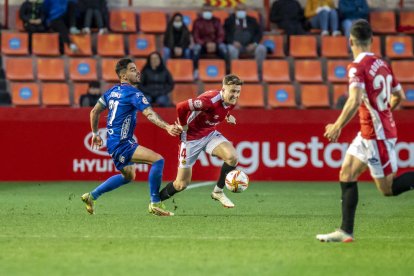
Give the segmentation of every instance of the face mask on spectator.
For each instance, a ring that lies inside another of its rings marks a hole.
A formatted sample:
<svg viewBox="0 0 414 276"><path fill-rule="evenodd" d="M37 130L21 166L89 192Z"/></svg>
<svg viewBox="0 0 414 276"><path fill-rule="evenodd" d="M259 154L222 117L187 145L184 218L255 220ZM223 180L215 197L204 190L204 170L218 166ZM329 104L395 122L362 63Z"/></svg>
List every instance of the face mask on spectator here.
<svg viewBox="0 0 414 276"><path fill-rule="evenodd" d="M203 11L202 13L202 17L206 20L210 20L212 17L212 12L208 11Z"/></svg>
<svg viewBox="0 0 414 276"><path fill-rule="evenodd" d="M179 29L183 26L183 22L177 21L175 21L174 20L173 25L175 29Z"/></svg>
<svg viewBox="0 0 414 276"><path fill-rule="evenodd" d="M239 19L245 19L246 17L246 11L242 10L238 10L237 12L236 10L236 17Z"/></svg>

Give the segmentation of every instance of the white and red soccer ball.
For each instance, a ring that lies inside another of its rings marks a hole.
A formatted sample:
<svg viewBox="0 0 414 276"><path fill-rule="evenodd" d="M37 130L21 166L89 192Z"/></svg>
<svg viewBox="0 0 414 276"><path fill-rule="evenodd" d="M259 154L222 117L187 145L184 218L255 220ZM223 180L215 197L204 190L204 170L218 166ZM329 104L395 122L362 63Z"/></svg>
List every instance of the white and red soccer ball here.
<svg viewBox="0 0 414 276"><path fill-rule="evenodd" d="M227 174L225 181L226 188L231 191L235 193L239 193L242 192L248 188L249 183L249 179L247 175L242 171L238 170L233 170Z"/></svg>

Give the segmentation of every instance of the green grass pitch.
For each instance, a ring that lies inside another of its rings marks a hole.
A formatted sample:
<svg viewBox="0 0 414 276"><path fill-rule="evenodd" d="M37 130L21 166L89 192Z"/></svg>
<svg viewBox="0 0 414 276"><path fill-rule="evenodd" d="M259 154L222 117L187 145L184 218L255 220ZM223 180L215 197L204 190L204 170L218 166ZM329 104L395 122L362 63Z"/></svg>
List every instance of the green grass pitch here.
<svg viewBox="0 0 414 276"><path fill-rule="evenodd" d="M211 185L185 191L175 197L176 217L155 217L147 213L148 189L145 183L129 184L101 197L97 203L96 215L92 216L87 214L80 199L81 194L94 188L98 183L63 182L59 183L0 183L0 275L332 275L414 275L414 192L391 198L382 197L372 184L359 183L360 198L356 223L356 242L348 244L319 243L315 238L315 234L333 231L340 223L340 189L338 183L267 183L261 182L251 183L249 189L240 194L227 193L237 206L233 209L226 209L210 198ZM173 202L167 202L167 206L174 210Z"/></svg>

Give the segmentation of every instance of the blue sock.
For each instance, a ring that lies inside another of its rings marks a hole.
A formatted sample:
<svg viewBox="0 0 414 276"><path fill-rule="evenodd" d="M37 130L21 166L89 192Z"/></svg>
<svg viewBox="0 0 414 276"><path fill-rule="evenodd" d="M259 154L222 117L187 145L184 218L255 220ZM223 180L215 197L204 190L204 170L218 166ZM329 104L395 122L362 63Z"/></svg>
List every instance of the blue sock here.
<svg viewBox="0 0 414 276"><path fill-rule="evenodd" d="M95 189L95 190L91 192L91 194L95 200L99 198L102 194L113 190L129 182L124 178L122 174L118 174L118 175L113 176L108 179L103 183L96 188Z"/></svg>
<svg viewBox="0 0 414 276"><path fill-rule="evenodd" d="M164 158L153 163L150 170L149 175L149 184L150 192L151 202L156 203L161 201L160 199L159 190L161 185L163 169L164 165Z"/></svg>

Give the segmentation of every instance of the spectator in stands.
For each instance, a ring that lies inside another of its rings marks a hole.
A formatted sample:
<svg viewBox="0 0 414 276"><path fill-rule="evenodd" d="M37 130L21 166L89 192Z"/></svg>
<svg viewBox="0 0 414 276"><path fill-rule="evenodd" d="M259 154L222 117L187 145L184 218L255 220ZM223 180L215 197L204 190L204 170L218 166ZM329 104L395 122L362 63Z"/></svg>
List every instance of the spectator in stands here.
<svg viewBox="0 0 414 276"><path fill-rule="evenodd" d="M95 25L99 30L99 34L105 34L108 30L109 17L109 13L106 0L83 0L78 3L82 6L81 9L85 11L84 18L84 25L82 30L84 34L89 34L91 31L91 27L94 19Z"/></svg>
<svg viewBox="0 0 414 276"><path fill-rule="evenodd" d="M228 17L225 22L224 27L226 34L226 42L228 43L229 55L231 60L238 59L240 54L254 55L258 65L259 78L261 78L263 61L266 57L267 50L265 46L259 43L262 38L263 32L259 24L255 18L247 16L246 7L244 4L238 4L235 9L235 13Z"/></svg>
<svg viewBox="0 0 414 276"><path fill-rule="evenodd" d="M318 29L322 29L321 35L324 36L329 35L329 28L333 36L337 36L342 35L338 27L339 23L338 16L333 0L307 0L305 8L305 16L310 22L311 28Z"/></svg>
<svg viewBox="0 0 414 276"><path fill-rule="evenodd" d="M141 72L141 78L139 86L140 89L144 94L150 103L162 107L166 107L171 106L171 101L169 95L172 92L174 85L172 77L170 73L164 64L162 60L161 55L157 52L153 52L147 57L147 61L143 68Z"/></svg>
<svg viewBox="0 0 414 276"><path fill-rule="evenodd" d="M39 32L43 32L46 30L45 27L43 23L43 10L41 1L37 0L26 0L21 6L19 11L19 15L21 19L23 22L24 28L29 34L30 35L33 33Z"/></svg>
<svg viewBox="0 0 414 276"><path fill-rule="evenodd" d="M100 83L97 81L91 81L89 84L88 90L86 94L80 96L79 103L81 107L94 107L101 96Z"/></svg>
<svg viewBox="0 0 414 276"><path fill-rule="evenodd" d="M340 17L342 21L342 27L345 35L349 40L351 26L353 22L359 19L363 19L368 20L369 10L368 4L367 4L366 0L339 0L338 8Z"/></svg>
<svg viewBox="0 0 414 276"><path fill-rule="evenodd" d="M164 61L166 62L170 57L177 58L191 58L191 51L189 47L190 45L190 33L187 27L183 21L183 15L180 13L175 13L172 17L168 24L164 37Z"/></svg>
<svg viewBox="0 0 414 276"><path fill-rule="evenodd" d="M198 77L198 61L201 55L206 53L209 54L214 54L218 55L222 58L227 59L227 48L224 42L224 30L218 18L213 16L212 12L213 8L210 4L204 4L201 11L201 16L196 19L193 25L193 38L195 44L193 48L193 56L195 72L194 76L196 80Z"/></svg>
<svg viewBox="0 0 414 276"><path fill-rule="evenodd" d="M71 50L75 52L78 51L77 45L72 42L70 38L69 33L74 34L79 34L80 30L76 26L76 13L77 5L76 0L44 0L43 4L43 8L45 16L46 24L51 30L59 33L60 35L61 41L69 46Z"/></svg>
<svg viewBox="0 0 414 276"><path fill-rule="evenodd" d="M304 27L306 20L305 20L303 8L299 2L295 0L278 0L273 2L270 13L270 21L276 24L278 28L284 30L287 35L301 35L306 34Z"/></svg>

